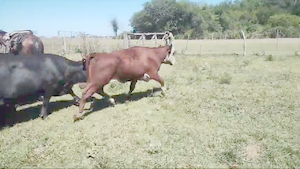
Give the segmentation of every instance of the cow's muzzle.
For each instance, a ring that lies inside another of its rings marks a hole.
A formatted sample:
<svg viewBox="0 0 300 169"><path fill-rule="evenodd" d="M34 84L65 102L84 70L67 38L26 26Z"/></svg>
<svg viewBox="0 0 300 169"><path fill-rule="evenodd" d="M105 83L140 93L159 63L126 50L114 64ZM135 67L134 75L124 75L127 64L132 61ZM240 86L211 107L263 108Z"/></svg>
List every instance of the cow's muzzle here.
<svg viewBox="0 0 300 169"><path fill-rule="evenodd" d="M171 66L173 66L175 63L177 61L173 58L168 61Z"/></svg>

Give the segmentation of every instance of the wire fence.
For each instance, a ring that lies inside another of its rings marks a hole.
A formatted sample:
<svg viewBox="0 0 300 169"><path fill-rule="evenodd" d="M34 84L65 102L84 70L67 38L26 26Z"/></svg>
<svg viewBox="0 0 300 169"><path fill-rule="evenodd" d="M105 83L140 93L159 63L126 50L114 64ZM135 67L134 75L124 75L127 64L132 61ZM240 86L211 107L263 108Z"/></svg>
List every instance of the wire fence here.
<svg viewBox="0 0 300 169"><path fill-rule="evenodd" d="M292 55L300 53L300 38L275 38L273 39L246 39L245 41L242 39L218 39L214 40L210 39L190 40L185 40L175 39L174 44L176 53L183 54L208 55L219 54L237 54L242 55L244 52L244 43L246 43L246 55L264 55L268 54L277 55ZM124 49L123 39L99 38L65 38L65 41L59 38L50 38L48 39L42 39L45 46L45 52L49 53L64 54L82 53L99 52L110 52L115 50ZM157 43L153 40L147 40L143 41L134 39L136 40L130 40L130 47L135 46L144 46L153 47L166 44L165 42L158 39Z"/></svg>
<svg viewBox="0 0 300 169"><path fill-rule="evenodd" d="M187 39L184 40L180 39L175 39L174 44L175 48L175 52L179 54L194 55L204 55L227 54L235 54L242 55L244 52L244 43L246 43L246 51L247 55L264 55L268 54L277 55L295 55L300 53L300 38L284 38L276 37L278 38L266 39L246 39L244 42L244 39L212 39L214 38L206 39L191 40ZM111 52L115 50L119 50L124 48L124 44L123 39L114 39L111 37L97 37L85 36L67 37L62 36L58 37L48 38L40 37L44 44L45 53L50 53L62 55L69 55L78 53L80 54L84 54L92 52ZM135 46L143 46L154 47L165 44L165 42L158 38L157 40L145 39L147 40L130 39L130 47ZM3 54L3 47L1 51Z"/></svg>

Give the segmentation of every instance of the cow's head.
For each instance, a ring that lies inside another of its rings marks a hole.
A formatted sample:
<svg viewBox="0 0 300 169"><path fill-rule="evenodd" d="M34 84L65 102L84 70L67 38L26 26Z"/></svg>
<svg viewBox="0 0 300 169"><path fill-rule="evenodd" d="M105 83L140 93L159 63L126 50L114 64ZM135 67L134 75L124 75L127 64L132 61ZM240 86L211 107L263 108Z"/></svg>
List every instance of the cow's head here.
<svg viewBox="0 0 300 169"><path fill-rule="evenodd" d="M163 61L163 63L167 64L174 65L176 60L175 59L173 55L174 51L174 47L172 43L169 45L167 45L167 55Z"/></svg>
<svg viewBox="0 0 300 169"><path fill-rule="evenodd" d="M176 64L175 63L175 59L173 55L174 53L174 47L173 43L174 41L174 37L172 33L168 31L165 32L166 40L167 40L166 43L167 48L168 46L167 51L167 55L163 62L164 63L172 65Z"/></svg>

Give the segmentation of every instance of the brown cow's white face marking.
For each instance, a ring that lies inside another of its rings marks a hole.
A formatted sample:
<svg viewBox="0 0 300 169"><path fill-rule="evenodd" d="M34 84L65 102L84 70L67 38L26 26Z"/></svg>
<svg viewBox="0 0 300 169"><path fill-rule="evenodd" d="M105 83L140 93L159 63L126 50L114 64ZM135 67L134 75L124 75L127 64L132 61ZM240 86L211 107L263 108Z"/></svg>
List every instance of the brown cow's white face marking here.
<svg viewBox="0 0 300 169"><path fill-rule="evenodd" d="M170 53L168 52L167 56L166 57L163 62L163 63L167 64L174 65L176 61L173 55L174 51L174 45L172 45Z"/></svg>

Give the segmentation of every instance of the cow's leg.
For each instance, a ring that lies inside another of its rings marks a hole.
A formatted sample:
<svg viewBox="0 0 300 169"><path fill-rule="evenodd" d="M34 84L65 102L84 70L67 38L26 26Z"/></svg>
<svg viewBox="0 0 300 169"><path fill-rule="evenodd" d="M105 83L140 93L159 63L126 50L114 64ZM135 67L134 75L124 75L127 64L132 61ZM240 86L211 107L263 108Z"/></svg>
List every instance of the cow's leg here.
<svg viewBox="0 0 300 169"><path fill-rule="evenodd" d="M160 77L158 73L155 74L150 78L160 83L161 85L162 95L165 95L166 88L164 82L163 78Z"/></svg>
<svg viewBox="0 0 300 169"><path fill-rule="evenodd" d="M1 106L0 104L0 127L5 126L6 116L6 108L7 110L6 105L2 104Z"/></svg>
<svg viewBox="0 0 300 169"><path fill-rule="evenodd" d="M74 92L72 88L68 93L73 97L74 101L74 105L79 106L80 99ZM86 100L88 101L92 101L93 99L93 98L92 96L90 100Z"/></svg>
<svg viewBox="0 0 300 169"><path fill-rule="evenodd" d="M83 114L82 113L84 109L85 104L88 98L90 98L93 94L97 92L98 88L96 86L89 83L84 90L79 104L79 113L74 115L73 117L74 121L75 121L81 118Z"/></svg>
<svg viewBox="0 0 300 169"><path fill-rule="evenodd" d="M115 105L115 100L110 96L103 91L104 87L103 85L98 92L98 94L99 94L105 98L108 99L109 102L113 105Z"/></svg>
<svg viewBox="0 0 300 169"><path fill-rule="evenodd" d="M130 99L130 97L135 88L137 81L138 80L133 80L135 81L131 81L130 88L130 89L127 95L127 99Z"/></svg>
<svg viewBox="0 0 300 169"><path fill-rule="evenodd" d="M38 99L38 101L43 101L44 97L45 96L40 96Z"/></svg>
<svg viewBox="0 0 300 169"><path fill-rule="evenodd" d="M73 97L74 103L74 105L79 106L80 98L76 95L72 89L69 91L69 94Z"/></svg>
<svg viewBox="0 0 300 169"><path fill-rule="evenodd" d="M47 89L49 90L46 90L43 100L43 104L41 109L40 116L43 120L44 119L48 116L48 111L47 113L48 109L48 106L50 99L52 95L52 89Z"/></svg>
<svg viewBox="0 0 300 169"><path fill-rule="evenodd" d="M5 111L7 114L5 116L6 121L7 119L11 119L13 120L15 119L17 114L15 113L17 112L16 109L16 105L12 102L5 105ZM7 124L7 121L6 122Z"/></svg>

